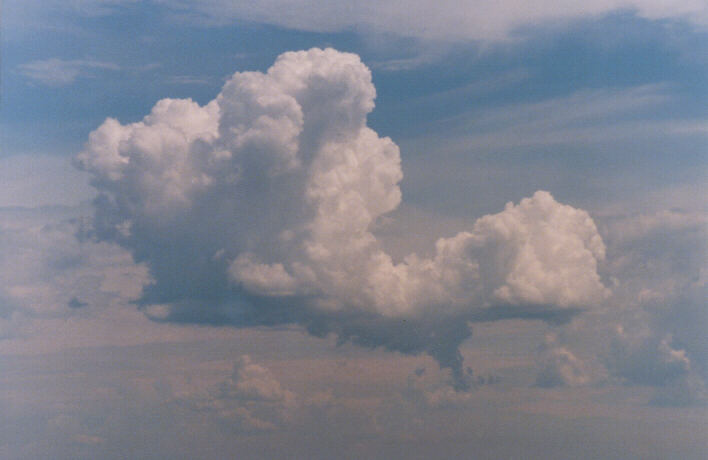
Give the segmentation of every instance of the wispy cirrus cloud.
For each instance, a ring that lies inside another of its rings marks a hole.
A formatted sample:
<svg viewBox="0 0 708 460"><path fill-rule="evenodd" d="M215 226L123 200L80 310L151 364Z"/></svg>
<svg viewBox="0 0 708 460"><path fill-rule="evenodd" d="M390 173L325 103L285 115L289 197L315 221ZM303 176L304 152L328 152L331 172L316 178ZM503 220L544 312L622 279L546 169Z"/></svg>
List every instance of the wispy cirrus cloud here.
<svg viewBox="0 0 708 460"><path fill-rule="evenodd" d="M191 75L174 75L167 78L167 83L175 85L210 85L215 83L215 80L212 78L207 76Z"/></svg>
<svg viewBox="0 0 708 460"><path fill-rule="evenodd" d="M115 63L103 61L78 59L72 60L65 60L57 58L52 58L44 60L35 60L18 66L17 70L31 81L41 85L53 87L58 87L70 85L80 78L90 77L94 76L96 72L105 71L117 71L122 68Z"/></svg>
<svg viewBox="0 0 708 460"><path fill-rule="evenodd" d="M212 24L223 24L239 20L271 24L292 29L322 32L350 30L385 33L427 39L449 41L467 40L502 41L511 39L519 29L548 24L565 23L620 12L630 12L640 17L652 20L683 19L702 27L708 24L708 7L705 3L689 0L674 1L669 4L653 0L617 0L586 2L570 0L560 2L552 1L519 2L512 0L479 0L466 2L417 0L405 3L406 14L401 14L401 3L370 1L355 2L312 0L293 3L285 0L269 0L256 2L217 0L200 0L196 2L180 0L157 0L179 13L183 19Z"/></svg>
<svg viewBox="0 0 708 460"><path fill-rule="evenodd" d="M616 13L629 13L648 20L683 20L702 28L708 25L708 7L705 2L690 0L667 2L654 0L552 1L519 2L514 0L476 0L467 2L419 0L405 2L405 13L401 12L401 2L381 2L370 0L355 2L316 0L289 1L285 0L265 0L257 2L222 0L150 0L143 2L132 0L88 0L77 2L62 2L55 0L29 0L21 3L21 8L8 1L10 17L20 19L22 24L37 22L37 17L42 17L41 23L45 24L57 14L73 13L87 17L106 16L140 4L158 5L168 11L177 21L207 25L223 25L243 21L273 25L295 30L326 32L356 31L368 34L375 33L417 38L428 41L474 41L497 42L518 38L522 30L539 26L565 24L584 19L594 19ZM400 62L396 65L410 65L414 62Z"/></svg>
<svg viewBox="0 0 708 460"><path fill-rule="evenodd" d="M670 118L671 112L667 111L668 118L657 117L672 100L671 88L662 84L651 84L625 88L610 88L577 91L568 95L534 102L520 103L488 109L474 109L451 118L435 121L420 131L418 137L438 140L452 138L444 143L446 149L455 150L461 149L483 151L498 149L537 146L551 146L647 138L654 138L658 136L706 136L708 121L702 118L682 119Z"/></svg>

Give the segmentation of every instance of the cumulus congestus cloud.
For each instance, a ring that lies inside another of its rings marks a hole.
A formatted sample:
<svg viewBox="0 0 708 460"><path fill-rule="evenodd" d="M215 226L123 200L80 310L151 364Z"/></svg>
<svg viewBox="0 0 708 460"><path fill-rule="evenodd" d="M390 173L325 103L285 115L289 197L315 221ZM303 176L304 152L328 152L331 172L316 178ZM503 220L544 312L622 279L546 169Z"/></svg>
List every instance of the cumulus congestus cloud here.
<svg viewBox="0 0 708 460"><path fill-rule="evenodd" d="M411 353L427 352L453 371L459 387L463 386L462 360L457 347L470 334L467 321L515 316L556 320L569 312L596 305L609 294L596 271L606 249L593 221L586 212L557 202L549 193L540 191L516 205L509 203L501 213L482 217L470 228L450 238L440 238L430 259L413 254L398 262L385 252L371 228L378 218L395 209L401 201L400 182L402 178L399 149L391 139L380 136L365 124L367 115L374 107L375 90L369 69L353 54L316 49L282 54L268 71L235 73L214 100L203 106L187 99L161 99L141 122L124 125L110 118L92 133L76 164L90 172L100 194L95 203L95 229L98 239L114 241L131 250L136 260L147 264L156 283L146 288L141 302L149 316L159 320L228 324L239 326L299 323L318 336L334 332L342 340Z"/></svg>

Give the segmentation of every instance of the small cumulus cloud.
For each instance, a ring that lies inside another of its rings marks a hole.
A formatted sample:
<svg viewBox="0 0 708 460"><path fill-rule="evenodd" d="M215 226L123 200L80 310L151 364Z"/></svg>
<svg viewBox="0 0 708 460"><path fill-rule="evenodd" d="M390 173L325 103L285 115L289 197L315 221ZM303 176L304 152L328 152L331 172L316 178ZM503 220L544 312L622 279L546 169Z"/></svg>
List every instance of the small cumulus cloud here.
<svg viewBox="0 0 708 460"><path fill-rule="evenodd" d="M233 374L219 385L204 395L183 397L180 401L195 410L214 416L219 420L228 424L231 429L236 429L240 431L263 431L271 430L284 423L292 412L298 408L300 404L294 393L283 388L280 383L273 375L269 369L252 361L248 355L243 355L234 363Z"/></svg>
<svg viewBox="0 0 708 460"><path fill-rule="evenodd" d="M590 379L588 373L582 361L575 356L569 349L558 344L554 336L548 335L542 348L539 359L540 363L540 370L536 379L536 386L546 388L550 388L562 386L577 386L587 384Z"/></svg>

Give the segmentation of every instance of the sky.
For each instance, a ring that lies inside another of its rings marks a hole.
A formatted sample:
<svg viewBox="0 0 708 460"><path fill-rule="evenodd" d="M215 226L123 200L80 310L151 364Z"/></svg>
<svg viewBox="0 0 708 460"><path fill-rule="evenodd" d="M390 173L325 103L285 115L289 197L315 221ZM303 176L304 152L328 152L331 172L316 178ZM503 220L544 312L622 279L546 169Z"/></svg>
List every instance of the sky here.
<svg viewBox="0 0 708 460"><path fill-rule="evenodd" d="M5 0L0 11L0 387L0 457L10 459L348 458L703 459L708 455L708 304L708 6L701 0L655 0L404 2L165 0Z"/></svg>

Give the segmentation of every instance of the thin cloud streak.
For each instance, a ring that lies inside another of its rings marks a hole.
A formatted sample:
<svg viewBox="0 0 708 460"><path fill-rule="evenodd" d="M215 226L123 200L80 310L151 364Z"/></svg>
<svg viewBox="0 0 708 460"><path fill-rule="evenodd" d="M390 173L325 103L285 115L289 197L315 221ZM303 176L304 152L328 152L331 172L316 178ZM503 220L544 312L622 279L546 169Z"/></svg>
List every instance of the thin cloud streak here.
<svg viewBox="0 0 708 460"><path fill-rule="evenodd" d="M506 107L480 110L433 122L423 128L415 138L436 139L442 131L446 139L453 138L444 144L447 151L463 149L480 151L531 146L546 146L613 141L626 139L677 136L705 136L708 125L708 120L700 119L677 120L673 119L648 119L649 110L662 107L672 100L669 88L665 85L646 85L620 90L585 90L563 97L537 102L511 105Z"/></svg>
<svg viewBox="0 0 708 460"><path fill-rule="evenodd" d="M93 60L64 60L57 58L51 58L49 59L32 61L18 66L18 72L34 82L43 85L53 87L60 87L69 85L74 83L77 79L91 77L94 75L92 71L96 70L103 71L117 71L121 69L116 63Z"/></svg>
<svg viewBox="0 0 708 460"><path fill-rule="evenodd" d="M217 0L202 0L195 2L180 0L159 0L162 4L175 10L183 20L222 25L241 20L270 24L292 29L319 32L333 32L349 30L386 33L435 41L506 41L520 38L519 29L551 24L565 24L577 20L601 17L612 13L629 12L650 20L686 20L700 27L708 26L708 6L700 2L684 0L667 4L653 0L614 0L598 2L567 1L563 2L545 1L528 2L484 0L466 2L418 0L406 2L404 15L400 10L402 5L397 2L364 1L355 3L339 1L311 0L302 2L298 5L282 0L271 0L252 2Z"/></svg>

